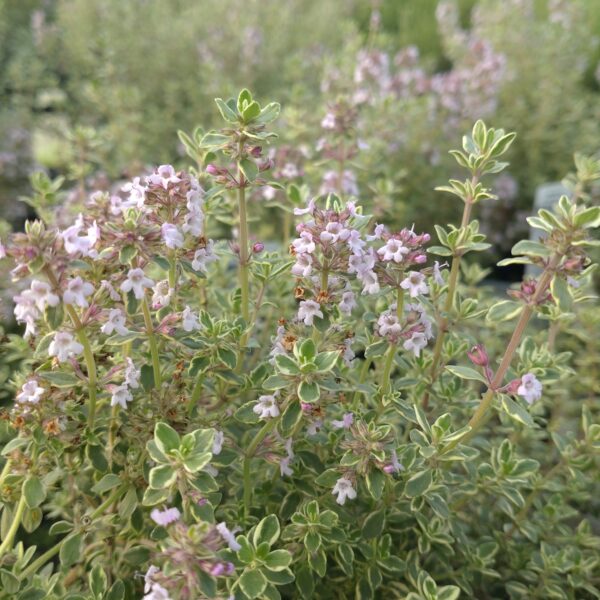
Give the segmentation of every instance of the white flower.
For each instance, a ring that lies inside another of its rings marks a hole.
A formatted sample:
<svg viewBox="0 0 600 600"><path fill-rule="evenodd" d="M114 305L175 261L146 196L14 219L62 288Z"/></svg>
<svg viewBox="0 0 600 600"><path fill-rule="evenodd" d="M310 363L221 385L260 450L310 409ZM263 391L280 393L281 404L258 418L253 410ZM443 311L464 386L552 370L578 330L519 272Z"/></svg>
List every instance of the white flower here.
<svg viewBox="0 0 600 600"><path fill-rule="evenodd" d="M296 257L296 263L293 265L291 270L292 274L298 277L307 277L311 274L312 270L312 266L313 260L311 255L307 253L302 254L298 254Z"/></svg>
<svg viewBox="0 0 600 600"><path fill-rule="evenodd" d="M207 272L207 264L217 260L217 257L214 252L213 248L214 242L209 239L205 248L201 248L196 251L192 263L192 268L196 271L203 272Z"/></svg>
<svg viewBox="0 0 600 600"><path fill-rule="evenodd" d="M351 500L357 498L357 493L349 479L343 477L338 479L334 487L333 486L332 494L337 494L336 502L341 505L345 504L346 498Z"/></svg>
<svg viewBox="0 0 600 600"><path fill-rule="evenodd" d="M355 354L352 348L353 338L346 338L344 341L344 351L342 357L346 366L350 367L355 357Z"/></svg>
<svg viewBox="0 0 600 600"><path fill-rule="evenodd" d="M441 274L440 266L439 261L435 261L434 263L433 270L433 274L432 272L434 282L439 285L444 285L444 280Z"/></svg>
<svg viewBox="0 0 600 600"><path fill-rule="evenodd" d="M348 231L348 235L345 239L346 243L350 249L355 255L359 255L363 253L363 248L366 243L360 236L360 232L357 230L345 230Z"/></svg>
<svg viewBox="0 0 600 600"><path fill-rule="evenodd" d="M165 244L168 248L172 249L181 248L184 244L184 239L183 235L176 225L168 223L164 223L161 227L161 233Z"/></svg>
<svg viewBox="0 0 600 600"><path fill-rule="evenodd" d="M335 115L331 112L327 112L325 116L322 120L321 122L321 126L323 129L330 130L335 129L336 125L336 119Z"/></svg>
<svg viewBox="0 0 600 600"><path fill-rule="evenodd" d="M175 507L171 508L168 508L162 511L156 508L151 511L150 515L153 520L159 525L163 526L167 526L172 523L178 520L181 516L180 511Z"/></svg>
<svg viewBox="0 0 600 600"><path fill-rule="evenodd" d="M529 405L541 398L543 388L541 382L531 373L526 373L521 379L521 384L517 390L517 394L523 397Z"/></svg>
<svg viewBox="0 0 600 600"><path fill-rule="evenodd" d="M67 284L67 289L63 294L63 299L66 304L73 304L86 309L89 305L87 297L94 293L94 287L91 283L84 281L81 277L77 276L77 277L70 279Z"/></svg>
<svg viewBox="0 0 600 600"><path fill-rule="evenodd" d="M314 251L316 247L311 232L304 231L300 233L300 237L292 241L292 245L297 255L306 253L310 254Z"/></svg>
<svg viewBox="0 0 600 600"><path fill-rule="evenodd" d="M306 300L300 302L298 313L298 319L304 322L304 324L308 326L312 326L313 324L314 317L318 317L322 319L324 316L320 308L320 304L313 300Z"/></svg>
<svg viewBox="0 0 600 600"><path fill-rule="evenodd" d="M279 459L280 473L281 477L288 476L293 476L293 471L290 466L291 461L290 457L283 457Z"/></svg>
<svg viewBox="0 0 600 600"><path fill-rule="evenodd" d="M96 258L97 253L93 248L99 238L99 229L95 220L92 226L88 228L86 234L82 236L80 234L84 227L83 216L80 214L76 222L60 234L63 241L66 252L71 255L79 253L85 256Z"/></svg>
<svg viewBox="0 0 600 600"><path fill-rule="evenodd" d="M152 300L152 307L155 309L160 309L165 307L169 305L175 290L169 286L168 280L162 280L157 283L153 293Z"/></svg>
<svg viewBox="0 0 600 600"><path fill-rule="evenodd" d="M374 253L371 248L368 252L361 254L355 254L349 257L348 273L357 273L358 278L362 280L365 275L372 272L376 261Z"/></svg>
<svg viewBox="0 0 600 600"><path fill-rule="evenodd" d="M350 315L353 309L356 308L357 304L355 300L355 296L353 291L347 290L342 293L342 299L338 305L339 309L343 314Z"/></svg>
<svg viewBox="0 0 600 600"><path fill-rule="evenodd" d="M203 232L204 214L200 208L195 208L190 210L185 217L185 221L182 227L182 229L185 233L189 233L194 236L200 236ZM190 207L190 203L188 200L188 208Z"/></svg>
<svg viewBox="0 0 600 600"><path fill-rule="evenodd" d="M343 414L342 420L332 420L332 426L336 429L349 429L354 421L353 412Z"/></svg>
<svg viewBox="0 0 600 600"><path fill-rule="evenodd" d="M320 233L320 240L325 243L333 243L337 242L339 238L345 239L348 234L348 230L344 229L342 225L338 222L331 222L326 225L325 230Z"/></svg>
<svg viewBox="0 0 600 600"><path fill-rule="evenodd" d="M36 301L31 292L31 290L24 290L21 294L13 297L13 301L15 302L14 314L17 322L26 324L26 329L24 335L25 340L36 333L36 321L42 316L36 304Z"/></svg>
<svg viewBox="0 0 600 600"><path fill-rule="evenodd" d="M253 408L253 412L260 416L258 417L261 419L275 418L280 415L280 411L276 401L275 395L263 395L259 397L257 404Z"/></svg>
<svg viewBox="0 0 600 600"><path fill-rule="evenodd" d="M410 252L409 248L403 245L402 241L391 237L384 246L380 248L377 252L381 259L385 261L392 261L399 263L403 261L405 255Z"/></svg>
<svg viewBox="0 0 600 600"><path fill-rule="evenodd" d="M65 362L70 356L79 355L83 350L83 346L74 340L73 336L69 332L61 331L57 331L54 336L53 340L50 344L48 350L49 356L56 356L59 362Z"/></svg>
<svg viewBox="0 0 600 600"><path fill-rule="evenodd" d="M380 336L384 337L389 335L396 336L400 334L402 330L402 327L396 314L395 314L389 310L381 314L377 322L377 331Z"/></svg>
<svg viewBox="0 0 600 600"><path fill-rule="evenodd" d="M153 583L150 590L143 596L142 600L171 600L168 591L158 583Z"/></svg>
<svg viewBox="0 0 600 600"><path fill-rule="evenodd" d="M299 216L313 212L315 208L315 203L314 199L311 199L305 208L294 208L294 215Z"/></svg>
<svg viewBox="0 0 600 600"><path fill-rule="evenodd" d="M218 429L215 433L213 441L212 454L216 456L221 453L224 439L224 435L223 431L218 431Z"/></svg>
<svg viewBox="0 0 600 600"><path fill-rule="evenodd" d="M413 352L415 356L419 356L422 349L426 347L427 343L427 338L425 334L421 332L414 332L411 337L405 341L403 345L404 349L408 350Z"/></svg>
<svg viewBox="0 0 600 600"><path fill-rule="evenodd" d="M146 189L140 182L140 177L135 177L132 182L126 183L121 189L125 192L129 192L129 197L127 202L122 202L120 206L121 213L130 208L134 208L142 209L144 205ZM118 197L111 198L111 205L113 200L113 199Z"/></svg>
<svg viewBox="0 0 600 600"><path fill-rule="evenodd" d="M35 301L36 305L40 311L44 311L47 305L54 307L57 306L60 300L59 296L53 293L49 283L37 280L32 280L29 292L31 298Z"/></svg>
<svg viewBox="0 0 600 600"><path fill-rule="evenodd" d="M119 386L115 386L112 391L111 402L111 406L120 405L123 409L127 409L127 402L131 402L133 399L131 392L126 384L123 384Z"/></svg>
<svg viewBox="0 0 600 600"><path fill-rule="evenodd" d="M21 403L30 403L37 404L45 391L45 389L39 386L36 379L29 379L22 387L20 392L16 395L16 400Z"/></svg>
<svg viewBox="0 0 600 600"><path fill-rule="evenodd" d="M146 183L154 185L159 185L166 189L168 188L169 183L177 183L182 180L176 176L174 167L170 165L162 165L157 168L156 172L146 178Z"/></svg>
<svg viewBox="0 0 600 600"><path fill-rule="evenodd" d="M145 294L144 288L152 288L155 284L153 280L145 276L144 271L140 268L133 268L128 271L127 278L121 284L120 289L125 292L133 291L135 298L139 300L143 298Z"/></svg>
<svg viewBox="0 0 600 600"><path fill-rule="evenodd" d="M370 294L370 295L378 293L380 291L380 287L377 275L374 271L369 271L361 274L361 278L363 285L362 294Z"/></svg>
<svg viewBox="0 0 600 600"><path fill-rule="evenodd" d="M125 335L130 332L125 325L126 321L125 315L121 309L117 308L115 309L110 309L107 321L101 328L101 332L107 335L111 335L115 330L120 335Z"/></svg>
<svg viewBox="0 0 600 600"><path fill-rule="evenodd" d="M194 313L192 311L190 307L187 305L181 315L183 329L187 332L192 332L192 331L201 329L201 325L198 321L198 316Z"/></svg>
<svg viewBox="0 0 600 600"><path fill-rule="evenodd" d="M381 239L382 235L386 230L385 225L381 224L379 224L375 227L373 235L367 235L366 238L369 241L373 241L377 239Z"/></svg>
<svg viewBox="0 0 600 600"><path fill-rule="evenodd" d="M126 360L125 377L125 384L131 388L135 389L139 388L140 382L140 369L137 369L131 358L127 356Z"/></svg>
<svg viewBox="0 0 600 600"><path fill-rule="evenodd" d="M160 572L159 568L151 564L144 576L144 592L147 593L151 590L153 583L154 583L152 579L154 575Z"/></svg>
<svg viewBox="0 0 600 600"><path fill-rule="evenodd" d="M421 294L428 294L429 289L425 282L425 277L422 273L415 271L410 271L407 277L400 284L401 288L409 291L410 298L414 298Z"/></svg>
<svg viewBox="0 0 600 600"><path fill-rule="evenodd" d="M226 523L222 522L222 523L217 524L216 528L219 533L224 540L228 545L231 551L237 552L241 549L241 545L236 541L234 533L227 528Z"/></svg>

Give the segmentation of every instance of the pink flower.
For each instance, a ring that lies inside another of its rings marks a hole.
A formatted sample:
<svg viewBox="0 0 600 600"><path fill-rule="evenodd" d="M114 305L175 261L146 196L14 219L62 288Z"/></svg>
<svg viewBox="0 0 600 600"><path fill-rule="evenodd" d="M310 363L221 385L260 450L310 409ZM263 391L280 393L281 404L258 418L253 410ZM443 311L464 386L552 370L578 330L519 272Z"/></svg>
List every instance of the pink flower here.
<svg viewBox="0 0 600 600"><path fill-rule="evenodd" d="M543 389L541 382L531 373L526 373L521 379L521 383L517 390L517 394L523 397L529 405L541 398Z"/></svg>
<svg viewBox="0 0 600 600"><path fill-rule="evenodd" d="M81 277L77 276L77 277L70 279L67 284L67 289L63 294L63 299L66 304L73 304L83 308L88 308L89 304L86 298L94 293L94 287L91 283L84 281Z"/></svg>

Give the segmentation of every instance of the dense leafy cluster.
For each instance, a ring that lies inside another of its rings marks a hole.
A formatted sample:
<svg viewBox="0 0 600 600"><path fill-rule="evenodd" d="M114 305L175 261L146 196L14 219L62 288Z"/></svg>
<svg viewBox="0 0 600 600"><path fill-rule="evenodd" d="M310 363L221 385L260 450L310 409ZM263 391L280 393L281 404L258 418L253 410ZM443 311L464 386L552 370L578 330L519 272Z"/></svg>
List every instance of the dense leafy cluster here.
<svg viewBox="0 0 600 600"><path fill-rule="evenodd" d="M438 242L412 228L393 230L375 221L345 187L343 171L325 194L313 196L307 187L269 179L273 163L266 150L280 105L259 103L244 89L235 100L216 100L224 128L181 138L196 165L188 172L164 165L106 193L93 193L74 222L60 228L34 220L0 246L20 290L14 299L16 319L23 324L30 354L14 380L17 400L3 416L4 464L0 479L0 572L1 598L189 600L199 598L392 598L449 600L461 597L597 598L598 539L586 517L595 512L600 435L594 389L575 376L573 355L556 347L590 312L592 230L600 225L600 208L591 205L583 190L595 166L580 159L574 194L528 220L543 237L515 245L513 260L539 269L502 301L478 284L485 273L463 256L489 248L471 212L494 197L486 178L507 167L501 160L516 136L478 121L453 156L467 176L440 189L463 201L461 225L435 226ZM253 234L251 194L266 187L285 193L284 210L298 220L289 248L270 253ZM31 204L42 212L51 182L41 177ZM566 395L576 405L576 415L562 413ZM217 238L230 225L231 239Z"/></svg>

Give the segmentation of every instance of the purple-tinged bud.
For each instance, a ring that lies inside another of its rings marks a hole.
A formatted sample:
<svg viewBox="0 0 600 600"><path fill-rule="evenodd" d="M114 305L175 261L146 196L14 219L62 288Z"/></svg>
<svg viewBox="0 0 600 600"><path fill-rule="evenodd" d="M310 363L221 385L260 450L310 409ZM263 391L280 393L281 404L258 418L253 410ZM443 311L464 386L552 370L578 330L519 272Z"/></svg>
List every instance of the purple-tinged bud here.
<svg viewBox="0 0 600 600"><path fill-rule="evenodd" d="M213 164L208 164L205 169L208 174L211 175L215 176L220 174L221 173L220 169Z"/></svg>
<svg viewBox="0 0 600 600"><path fill-rule="evenodd" d="M423 233L421 236L422 243L427 243L430 241L431 237L429 233Z"/></svg>
<svg viewBox="0 0 600 600"><path fill-rule="evenodd" d="M250 149L250 153L253 157L257 158L261 156L262 154L262 147L260 146L255 146Z"/></svg>
<svg viewBox="0 0 600 600"><path fill-rule="evenodd" d="M478 366L487 367L489 364L489 357L483 345L481 344L477 344L471 348L471 350L467 352L467 354L472 363Z"/></svg>
<svg viewBox="0 0 600 600"><path fill-rule="evenodd" d="M383 471L387 474L392 474L396 472L396 470L394 466L390 464L383 466Z"/></svg>
<svg viewBox="0 0 600 600"><path fill-rule="evenodd" d="M224 575L226 571L226 566L222 563L215 563L210 570L210 574L215 577L218 577Z"/></svg>
<svg viewBox="0 0 600 600"><path fill-rule="evenodd" d="M522 382L521 378L513 380L503 389L509 394L512 395L516 395L518 390L522 383Z"/></svg>
<svg viewBox="0 0 600 600"><path fill-rule="evenodd" d="M255 254L261 253L264 249L264 244L261 242L255 242L252 248L253 253L257 253Z"/></svg>
<svg viewBox="0 0 600 600"><path fill-rule="evenodd" d="M425 254L418 254L413 259L416 264L424 264L427 260L427 258Z"/></svg>
<svg viewBox="0 0 600 600"><path fill-rule="evenodd" d="M303 412L308 412L308 413L312 412L313 408L313 407L310 403L302 402L301 403L301 407Z"/></svg>

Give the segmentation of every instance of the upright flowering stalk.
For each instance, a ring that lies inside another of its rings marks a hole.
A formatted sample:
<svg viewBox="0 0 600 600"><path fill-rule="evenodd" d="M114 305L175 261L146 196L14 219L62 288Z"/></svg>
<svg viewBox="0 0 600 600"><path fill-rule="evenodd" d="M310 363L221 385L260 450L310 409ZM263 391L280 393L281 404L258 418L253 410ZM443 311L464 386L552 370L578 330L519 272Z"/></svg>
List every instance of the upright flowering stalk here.
<svg viewBox="0 0 600 600"><path fill-rule="evenodd" d="M244 88L236 99L223 100L218 98L216 102L222 117L229 124L226 128L216 132L209 132L201 140L202 147L213 152L220 152L227 160L227 164L221 167L210 163L205 170L213 177L216 185L211 191L211 196L223 189L237 189L238 238L237 249L239 259L240 313L248 325L250 320L250 292L249 267L251 254L248 225L246 189L252 186L264 186L268 182L260 175L271 168L271 160L262 158L263 152L262 145L268 142L277 135L265 130L266 125L276 119L280 111L279 103L271 103L262 108L253 98L250 92ZM242 346L246 345L244 338Z"/></svg>
<svg viewBox="0 0 600 600"><path fill-rule="evenodd" d="M479 233L479 225L477 221L471 221L472 206L481 201L495 198L488 188L484 187L480 180L486 174L495 174L503 170L508 163L497 161L508 150L517 134L506 133L501 129L488 128L481 120L475 123L471 135L463 136L463 150L454 150L450 151L460 166L468 170L471 177L463 181L450 180L450 185L435 188L439 191L449 192L463 201L463 212L460 227L450 226L448 230L436 225L436 230L441 246L430 247L429 252L444 257L453 257L447 285L445 301L442 308L438 307L437 324L438 333L430 369L430 387L434 383L438 375L442 354L444 339L449 327L455 305L455 298L459 280L460 264L463 256L470 251L483 251L491 246L484 242L485 236ZM424 405L427 406L429 394L427 389L424 398Z"/></svg>
<svg viewBox="0 0 600 600"><path fill-rule="evenodd" d="M600 207L585 208L562 196L554 213L541 208L537 216L528 218L529 225L544 232L540 241L525 240L517 243L511 251L516 258L500 261L500 265L515 263L536 265L544 270L537 279L524 280L519 290L510 292L522 305L513 333L496 371L480 403L468 423L468 430L462 435L457 437L443 449L444 454L460 443L469 440L485 422L496 393L507 391L521 395L530 403L541 396L541 383L530 373L504 387L504 379L530 319L537 312L545 312L547 305L569 306L572 301L572 287L568 283L590 263L585 248L597 245L596 241L588 239L588 229L600 227ZM488 317L494 320L494 315L505 309L506 300L491 307Z"/></svg>

